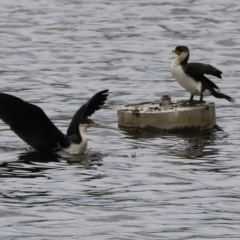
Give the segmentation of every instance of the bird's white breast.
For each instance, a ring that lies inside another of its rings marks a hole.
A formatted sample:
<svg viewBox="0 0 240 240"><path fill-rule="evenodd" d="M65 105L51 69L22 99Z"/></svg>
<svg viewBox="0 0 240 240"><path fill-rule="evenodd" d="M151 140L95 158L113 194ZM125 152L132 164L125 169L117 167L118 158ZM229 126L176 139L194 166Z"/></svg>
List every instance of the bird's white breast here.
<svg viewBox="0 0 240 240"><path fill-rule="evenodd" d="M180 66L179 60L180 59L176 58L172 61L171 66L171 72L173 76L179 84L189 92L194 95L200 95L201 89L202 89L202 85L201 82L197 82L190 77L186 74L185 73L181 65Z"/></svg>
<svg viewBox="0 0 240 240"><path fill-rule="evenodd" d="M68 153L69 152L71 154L76 154L85 153L87 149L87 139L83 139L83 141L79 144L71 143L69 147L66 149Z"/></svg>
<svg viewBox="0 0 240 240"><path fill-rule="evenodd" d="M68 148L66 148L67 152L69 152L71 154L76 154L85 153L87 149L87 144L88 142L86 134L86 127L81 127L80 125L79 130L82 140L79 144L73 143L72 142Z"/></svg>

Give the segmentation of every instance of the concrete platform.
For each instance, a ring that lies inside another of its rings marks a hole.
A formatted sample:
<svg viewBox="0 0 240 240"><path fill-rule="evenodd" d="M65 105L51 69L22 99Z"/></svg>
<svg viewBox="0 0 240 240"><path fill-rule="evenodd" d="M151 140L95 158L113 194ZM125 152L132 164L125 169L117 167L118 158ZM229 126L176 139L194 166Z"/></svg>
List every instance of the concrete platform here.
<svg viewBox="0 0 240 240"><path fill-rule="evenodd" d="M137 128L154 131L182 132L196 131L197 132L212 129L216 123L215 108L215 104L212 102L208 102L198 103L197 101L193 104L189 104L189 102L184 100L176 101L171 101L171 98L168 96L164 96L159 100L151 102L146 102L134 104L130 104L122 107L118 110L118 123L119 127Z"/></svg>

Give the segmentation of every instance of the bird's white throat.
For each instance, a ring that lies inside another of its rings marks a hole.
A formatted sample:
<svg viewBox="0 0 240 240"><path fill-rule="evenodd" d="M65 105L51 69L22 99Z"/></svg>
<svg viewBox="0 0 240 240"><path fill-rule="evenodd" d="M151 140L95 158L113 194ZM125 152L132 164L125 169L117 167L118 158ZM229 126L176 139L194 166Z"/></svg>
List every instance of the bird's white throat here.
<svg viewBox="0 0 240 240"><path fill-rule="evenodd" d="M186 52L182 52L180 55L179 54L177 58L179 59L179 62L183 61L188 55L190 53Z"/></svg>

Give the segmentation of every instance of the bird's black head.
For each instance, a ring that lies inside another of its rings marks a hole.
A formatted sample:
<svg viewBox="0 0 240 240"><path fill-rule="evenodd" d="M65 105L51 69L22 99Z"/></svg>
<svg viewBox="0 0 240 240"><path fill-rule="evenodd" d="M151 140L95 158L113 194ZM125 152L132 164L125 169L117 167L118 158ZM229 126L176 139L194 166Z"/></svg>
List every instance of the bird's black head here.
<svg viewBox="0 0 240 240"><path fill-rule="evenodd" d="M180 53L184 53L188 54L189 52L189 51L188 47L184 46L178 46L174 49L176 50L171 51L177 54L178 55L182 54Z"/></svg>
<svg viewBox="0 0 240 240"><path fill-rule="evenodd" d="M79 123L79 127L84 127L88 128L91 127L97 127L101 125L94 122L94 121L88 118L83 118L81 119L80 119Z"/></svg>

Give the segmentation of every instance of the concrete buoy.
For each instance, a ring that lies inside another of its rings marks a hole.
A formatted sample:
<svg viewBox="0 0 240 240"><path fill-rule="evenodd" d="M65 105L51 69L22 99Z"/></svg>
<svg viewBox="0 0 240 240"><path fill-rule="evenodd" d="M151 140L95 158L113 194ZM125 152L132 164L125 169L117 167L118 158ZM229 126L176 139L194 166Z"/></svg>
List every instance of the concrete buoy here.
<svg viewBox="0 0 240 240"><path fill-rule="evenodd" d="M172 132L181 132L198 131L209 130L213 128L216 123L215 108L215 104L212 102L206 102L198 103L197 101L193 104L189 104L189 102L183 100L172 102L170 97L168 95L164 95L161 100L150 102L146 102L134 104L130 104L122 107L118 110L118 123L119 127L138 128L148 130L156 130Z"/></svg>

